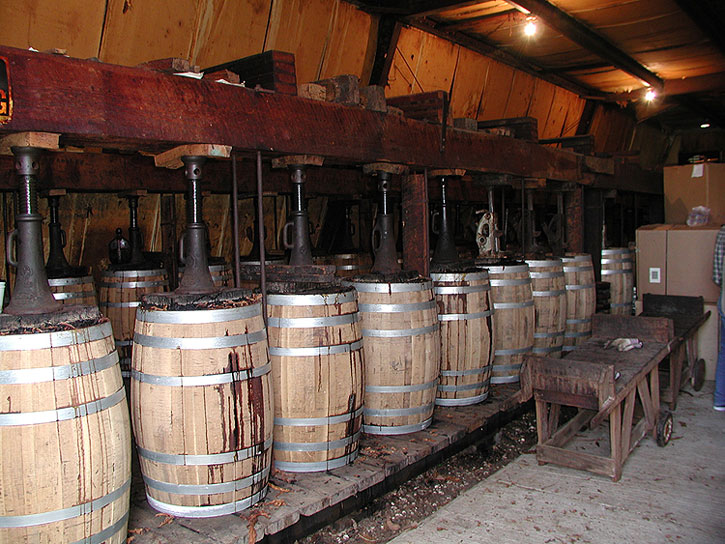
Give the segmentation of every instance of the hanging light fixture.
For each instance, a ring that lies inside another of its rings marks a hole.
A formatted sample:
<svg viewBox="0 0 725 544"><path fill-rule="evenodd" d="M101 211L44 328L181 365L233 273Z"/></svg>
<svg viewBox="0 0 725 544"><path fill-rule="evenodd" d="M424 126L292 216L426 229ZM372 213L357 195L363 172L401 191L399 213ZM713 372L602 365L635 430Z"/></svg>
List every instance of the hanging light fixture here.
<svg viewBox="0 0 725 544"><path fill-rule="evenodd" d="M652 89L648 89L645 94L645 97L644 97L647 102L651 102L657 97L656 92Z"/></svg>
<svg viewBox="0 0 725 544"><path fill-rule="evenodd" d="M524 32L525 36L530 37L534 36L537 31L536 17L532 16L526 17L526 23L524 27Z"/></svg>

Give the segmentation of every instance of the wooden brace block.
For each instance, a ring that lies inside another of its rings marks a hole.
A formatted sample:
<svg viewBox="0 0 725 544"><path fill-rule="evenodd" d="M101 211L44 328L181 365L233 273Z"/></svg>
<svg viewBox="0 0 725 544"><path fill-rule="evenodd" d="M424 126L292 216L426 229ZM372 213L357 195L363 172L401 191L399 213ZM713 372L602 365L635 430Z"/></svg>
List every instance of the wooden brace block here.
<svg viewBox="0 0 725 544"><path fill-rule="evenodd" d="M40 132L20 132L7 135L0 139L0 155L12 155L11 147L32 147L44 149L55 150L59 150L59 140L60 134L56 133Z"/></svg>
<svg viewBox="0 0 725 544"><path fill-rule="evenodd" d="M547 185L547 180L544 178L526 178L524 184L525 189L545 189Z"/></svg>
<svg viewBox="0 0 725 544"><path fill-rule="evenodd" d="M326 101L349 105L360 105L360 95L359 80L357 76L352 74L345 74L322 80L314 82L325 87L326 91Z"/></svg>
<svg viewBox="0 0 725 544"><path fill-rule="evenodd" d="M146 68L161 72L172 74L179 72L198 72L199 68L196 66L191 66L190 62L186 59L180 58L172 58L159 59L145 62L138 65L138 67Z"/></svg>
<svg viewBox="0 0 725 544"><path fill-rule="evenodd" d="M384 87L376 85L372 85L368 86L360 87L360 102L363 108L373 111L386 112L387 108Z"/></svg>
<svg viewBox="0 0 725 544"><path fill-rule="evenodd" d="M208 79L216 81L221 79L235 84L239 84L241 80L239 75L229 70L223 69L212 72L205 72L202 79Z"/></svg>
<svg viewBox="0 0 725 544"><path fill-rule="evenodd" d="M285 168L291 166L307 165L320 166L324 163L324 157L313 155L289 155L287 156L279 157L272 160L272 168Z"/></svg>
<svg viewBox="0 0 725 544"><path fill-rule="evenodd" d="M298 86L298 96L304 98L321 101L327 101L327 92L326 88L322 85L315 83L303 83Z"/></svg>
<svg viewBox="0 0 725 544"><path fill-rule="evenodd" d="M155 166L173 169L181 168L183 164L180 157L187 156L202 156L212 158L230 158L231 146L216 144L190 144L188 145L179 146L154 156Z"/></svg>
<svg viewBox="0 0 725 544"><path fill-rule="evenodd" d="M465 169L437 169L429 171L429 176L461 176L465 175L466 171Z"/></svg>
<svg viewBox="0 0 725 544"><path fill-rule="evenodd" d="M41 196L45 198L57 196L65 196L67 193L66 189L58 188L52 188L54 189L49 189L41 192Z"/></svg>
<svg viewBox="0 0 725 544"><path fill-rule="evenodd" d="M476 119L468 118L453 118L453 124L454 128L465 130L474 131L478 131L478 122Z"/></svg>
<svg viewBox="0 0 725 544"><path fill-rule="evenodd" d="M363 165L363 172L366 174L374 174L378 172L387 172L393 174L401 174L406 173L408 169L407 165L391 163L380 162L378 163L371 163Z"/></svg>

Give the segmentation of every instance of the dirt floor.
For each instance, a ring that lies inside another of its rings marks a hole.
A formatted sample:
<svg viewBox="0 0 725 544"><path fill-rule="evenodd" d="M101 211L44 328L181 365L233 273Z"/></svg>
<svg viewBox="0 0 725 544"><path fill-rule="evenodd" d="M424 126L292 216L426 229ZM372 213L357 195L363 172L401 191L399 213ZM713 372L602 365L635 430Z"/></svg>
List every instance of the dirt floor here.
<svg viewBox="0 0 725 544"><path fill-rule="evenodd" d="M416 527L419 522L455 498L461 493L489 476L524 452L529 451L536 444L536 430L535 413L531 411L505 426L495 437L494 444L482 443L470 447L405 483L396 489L374 500L367 506L300 540L298 544L334 544L351 543L356 544L385 543L407 529Z"/></svg>

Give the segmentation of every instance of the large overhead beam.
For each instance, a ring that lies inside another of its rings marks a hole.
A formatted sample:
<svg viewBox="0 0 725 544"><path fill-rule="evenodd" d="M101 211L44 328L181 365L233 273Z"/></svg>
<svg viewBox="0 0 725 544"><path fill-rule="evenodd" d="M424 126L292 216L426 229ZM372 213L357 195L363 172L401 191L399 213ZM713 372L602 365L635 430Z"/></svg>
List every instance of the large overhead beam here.
<svg viewBox="0 0 725 544"><path fill-rule="evenodd" d="M610 63L614 66L634 76L661 91L663 81L659 77L597 33L576 19L545 0L516 0L516 3L538 17L547 25L555 29L574 42Z"/></svg>
<svg viewBox="0 0 725 544"><path fill-rule="evenodd" d="M721 91L725 90L725 72L717 73L679 79L665 80L663 92L664 96L676 96L680 95L707 92ZM606 96L606 100L616 102L638 100L644 98L647 89L639 89L634 91L625 93L613 93Z"/></svg>
<svg viewBox="0 0 725 544"><path fill-rule="evenodd" d="M569 181L581 181L581 157L523 141L452 129L446 130L446 146L441 150L441 127L392 114L383 114L358 108L159 73L149 70L75 59L0 46L0 56L8 58L13 96L13 117L6 125L0 125L0 132L42 131L60 133L66 143L138 149L156 149L190 143L213 143L232 146L240 150L260 150L269 154L316 154L349 164L386 161L431 168L462 168L473 171L508 173L517 176Z"/></svg>

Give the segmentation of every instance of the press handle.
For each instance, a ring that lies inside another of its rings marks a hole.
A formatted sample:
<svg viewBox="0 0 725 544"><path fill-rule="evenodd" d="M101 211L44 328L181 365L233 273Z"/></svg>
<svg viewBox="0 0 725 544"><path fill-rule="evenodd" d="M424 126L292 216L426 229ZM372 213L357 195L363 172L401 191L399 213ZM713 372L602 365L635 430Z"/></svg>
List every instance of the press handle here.
<svg viewBox="0 0 725 544"><path fill-rule="evenodd" d="M186 264L185 249L185 243L186 231L184 231L181 236L179 240L179 260L182 264Z"/></svg>
<svg viewBox="0 0 725 544"><path fill-rule="evenodd" d="M6 240L6 259L9 264L14 267L18 266L16 259L12 256L14 246L16 246L16 242L18 233L17 229L15 229L9 233Z"/></svg>
<svg viewBox="0 0 725 544"><path fill-rule="evenodd" d="M290 249L290 250L294 248L294 241L293 237L290 237L290 232L293 226L294 226L292 222L289 222L284 225L282 235L282 239L283 245L285 249Z"/></svg>

